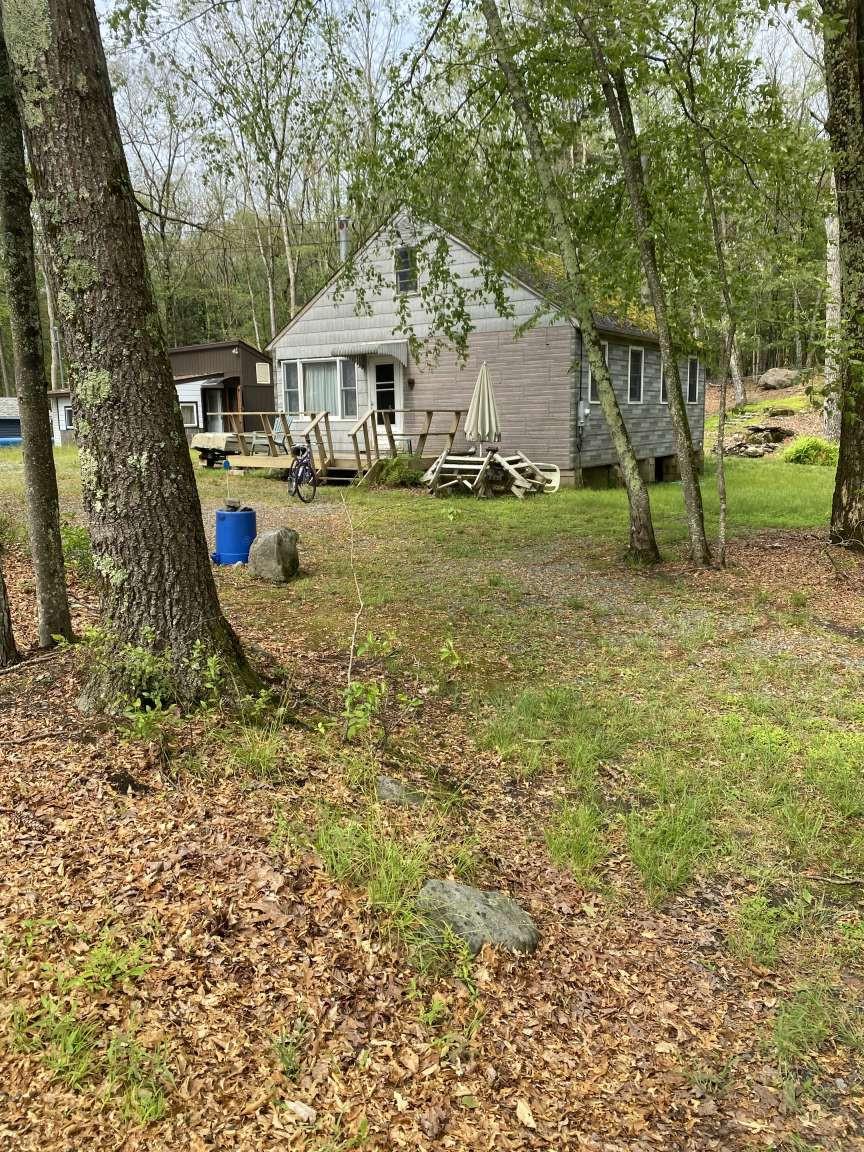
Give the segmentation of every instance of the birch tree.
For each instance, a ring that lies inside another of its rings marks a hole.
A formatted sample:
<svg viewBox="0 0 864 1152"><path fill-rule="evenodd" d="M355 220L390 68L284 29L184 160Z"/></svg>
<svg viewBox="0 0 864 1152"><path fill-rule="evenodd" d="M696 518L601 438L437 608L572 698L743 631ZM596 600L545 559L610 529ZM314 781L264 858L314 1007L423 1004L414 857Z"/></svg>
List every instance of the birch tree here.
<svg viewBox="0 0 864 1152"><path fill-rule="evenodd" d="M95 9L89 0L3 0L6 40L64 326L81 469L83 500L90 524L97 571L101 578L104 619L116 643L142 646L171 660L178 696L193 698L202 690L201 667L210 658L242 684L253 680L236 637L221 612L208 555L197 489L149 275L137 211L117 123Z"/></svg>
<svg viewBox="0 0 864 1152"><path fill-rule="evenodd" d="M551 222L564 266L572 313L578 322L592 373L597 382L599 399L615 448L628 496L630 512L630 550L641 562L653 562L659 559L647 488L641 474L610 378L578 254L554 172L515 61L495 0L480 0L490 39L514 111L520 122L545 200L545 206Z"/></svg>
<svg viewBox="0 0 864 1152"><path fill-rule="evenodd" d="M39 643L49 648L57 638L71 639L72 627L66 585L60 524L59 503L47 393L30 201L21 128L4 37L3 13L0 9L0 225L2 229L0 252L5 270L11 324L15 380L19 406L23 444L23 460L30 544L36 584Z"/></svg>

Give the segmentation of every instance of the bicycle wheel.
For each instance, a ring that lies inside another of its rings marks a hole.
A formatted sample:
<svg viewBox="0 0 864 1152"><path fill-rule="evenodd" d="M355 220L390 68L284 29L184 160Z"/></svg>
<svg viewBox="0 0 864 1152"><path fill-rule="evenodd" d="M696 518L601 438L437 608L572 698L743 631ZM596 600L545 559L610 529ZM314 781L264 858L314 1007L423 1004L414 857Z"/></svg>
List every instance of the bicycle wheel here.
<svg viewBox="0 0 864 1152"><path fill-rule="evenodd" d="M304 503L309 503L314 499L317 487L317 479L314 470L307 464L299 468L295 476L293 490L295 495Z"/></svg>

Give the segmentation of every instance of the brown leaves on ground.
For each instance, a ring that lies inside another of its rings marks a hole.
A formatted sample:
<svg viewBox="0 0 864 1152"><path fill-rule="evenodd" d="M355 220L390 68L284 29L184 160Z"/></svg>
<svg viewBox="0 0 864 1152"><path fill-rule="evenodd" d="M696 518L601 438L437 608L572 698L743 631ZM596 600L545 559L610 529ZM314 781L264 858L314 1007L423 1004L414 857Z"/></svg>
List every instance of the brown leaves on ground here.
<svg viewBox="0 0 864 1152"><path fill-rule="evenodd" d="M543 937L536 955L522 960L485 950L470 973L434 979L417 973L402 951L382 938L360 892L334 882L311 852L281 853L273 848L274 806L303 824L331 797L345 802L345 780L332 765L320 763L300 732L285 733L300 771L295 782L265 783L233 778L172 780L144 749L120 739L113 727L77 714L70 656L64 653L0 679L0 937L3 947L0 1035L0 1148L20 1150L139 1149L149 1152L224 1150L452 1149L469 1152L545 1149L750 1149L818 1147L837 1150L863 1147L860 1092L841 1065L794 1111L764 1043L782 979L731 961L723 941L724 910L735 893L706 884L654 911L635 888L627 897L590 895L548 861L541 830L551 800L542 787L514 790L511 774L471 745L469 719L428 711L423 752L426 761L470 782L458 820L473 824L491 869L484 879L510 891L534 917ZM172 1078L164 1116L146 1125L123 1113L122 1097L100 1076L79 1092L66 1087L37 1053L16 1044L16 1024L37 1014L46 995L66 996L57 973L79 972L95 941L108 938L119 948L140 942L146 971L106 988L75 990L77 1007L103 1040L125 1029L147 1054L162 1053ZM698 577L730 600L758 574L782 568L784 582L813 588L833 620L832 596L860 595L814 560L819 545L805 536L783 539L782 566L769 536L734 544L732 572ZM32 593L25 564L13 557L7 568L22 648L31 644ZM319 697L331 699L333 668L323 661ZM393 815L407 831L421 829L422 812ZM296 693L315 694L308 660ZM93 605L77 595L79 620Z"/></svg>

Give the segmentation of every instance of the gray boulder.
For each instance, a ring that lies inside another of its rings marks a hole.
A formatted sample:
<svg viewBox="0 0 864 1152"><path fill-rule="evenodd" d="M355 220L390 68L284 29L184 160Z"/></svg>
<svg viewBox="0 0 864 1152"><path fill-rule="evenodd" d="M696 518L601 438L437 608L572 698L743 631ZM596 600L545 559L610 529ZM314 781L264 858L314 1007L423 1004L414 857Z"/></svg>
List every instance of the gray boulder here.
<svg viewBox="0 0 864 1152"><path fill-rule="evenodd" d="M471 954L477 954L485 943L523 953L533 953L539 940L539 934L532 920L522 908L500 891L486 891L453 881L428 880L417 897L417 909L433 928L449 927L455 935L465 942Z"/></svg>
<svg viewBox="0 0 864 1152"><path fill-rule="evenodd" d="M409 785L404 784L387 776L382 775L376 779L376 795L379 801L403 807L417 807L422 806L426 799L425 793Z"/></svg>
<svg viewBox="0 0 864 1152"><path fill-rule="evenodd" d="M785 368L772 368L761 375L758 380L758 387L765 390L774 390L792 387L801 375L800 370Z"/></svg>
<svg viewBox="0 0 864 1152"><path fill-rule="evenodd" d="M250 549L248 565L250 573L257 578L276 583L287 582L299 572L298 533L286 527L263 532L257 535Z"/></svg>

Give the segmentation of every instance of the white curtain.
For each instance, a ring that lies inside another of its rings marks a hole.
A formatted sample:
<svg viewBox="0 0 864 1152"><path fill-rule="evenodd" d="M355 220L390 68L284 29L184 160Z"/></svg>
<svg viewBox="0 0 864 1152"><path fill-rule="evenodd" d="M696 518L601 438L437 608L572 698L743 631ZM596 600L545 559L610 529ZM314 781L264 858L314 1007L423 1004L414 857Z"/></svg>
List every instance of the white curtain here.
<svg viewBox="0 0 864 1152"><path fill-rule="evenodd" d="M306 411L320 412L326 410L335 413L339 413L339 388L337 370L337 362L333 361L303 364L304 392L304 403Z"/></svg>

